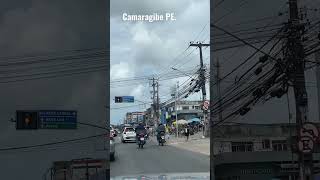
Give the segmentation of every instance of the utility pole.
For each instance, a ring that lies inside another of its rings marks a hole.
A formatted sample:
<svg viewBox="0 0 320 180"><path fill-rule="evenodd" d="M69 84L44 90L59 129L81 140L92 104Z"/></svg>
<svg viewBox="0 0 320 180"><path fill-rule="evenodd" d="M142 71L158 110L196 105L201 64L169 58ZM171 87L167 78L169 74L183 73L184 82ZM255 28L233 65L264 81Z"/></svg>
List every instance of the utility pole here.
<svg viewBox="0 0 320 180"><path fill-rule="evenodd" d="M290 15L289 24L289 30L287 42L288 54L286 57L287 61L293 65L293 68L291 69L289 77L291 77L293 84L293 88L295 97L296 111L296 115L297 135L299 142L301 139L300 131L304 123L308 121L308 103L307 92L305 86L304 63L304 51L303 46L301 42L301 35L302 25L299 21L298 8L298 4L297 0L289 0L289 11ZM298 151L299 172L300 180L313 180L313 160L312 153L308 154Z"/></svg>
<svg viewBox="0 0 320 180"><path fill-rule="evenodd" d="M200 54L200 83L202 90L202 97L203 103L205 102L206 98L206 89L205 84L206 80L204 74L205 69L204 69L202 53L202 47L205 46L207 47L211 45L209 44L203 44L199 42L197 43L190 43L190 46L194 46L199 48ZM208 136L209 132L208 134L209 129L208 126L209 123L206 116L207 112L207 110L203 109L203 116L205 128L205 136Z"/></svg>
<svg viewBox="0 0 320 180"><path fill-rule="evenodd" d="M159 81L156 82L157 86L157 91L156 89L157 95L157 106L156 104L157 110L157 127L159 125L160 121L160 107L159 92Z"/></svg>
<svg viewBox="0 0 320 180"><path fill-rule="evenodd" d="M216 63L211 63L210 66L210 103L209 107L210 111L210 119L209 123L210 127L210 151L213 152L214 152L214 135L213 131L214 127L214 119L215 115L213 110L212 107L215 96L214 88L213 85L216 84L216 92L218 100L218 104L219 106L218 111L219 116L218 117L218 122L221 122L222 120L222 106L221 99L220 76L220 67L219 58L217 58L216 61ZM211 179L214 179L215 177L214 155L213 153L210 157L210 175ZM214 76L214 70L216 70L216 74ZM216 76L215 77L215 78L212 77Z"/></svg>
<svg viewBox="0 0 320 180"><path fill-rule="evenodd" d="M215 97L214 96L215 91L214 86L215 80L214 76L215 76L214 72L215 68L215 64L214 63L210 63L210 83L210 97L209 110L210 116L209 120L210 132L210 152L212 152L212 154L210 156L210 179L215 179L215 171L214 156L213 151L214 153L214 135L213 130L214 126L214 122L213 120L215 115L213 109L213 102ZM210 54L211 57L210 60L213 56L213 50Z"/></svg>
<svg viewBox="0 0 320 180"><path fill-rule="evenodd" d="M157 83L154 77L152 79L152 89L153 87L152 95L153 105L152 103L153 119L153 124L156 125L158 124L158 116L159 118L158 111L159 113L158 109L159 105L158 106L159 101L158 88L158 81ZM157 87L157 91L156 89Z"/></svg>
<svg viewBox="0 0 320 180"><path fill-rule="evenodd" d="M320 68L318 65L316 69L316 73L317 89L318 89L317 94L318 92L317 96L318 94L318 119L320 119ZM319 63L320 65L320 53L319 51L315 53L315 62ZM319 26L319 33L320 31L320 24Z"/></svg>
<svg viewBox="0 0 320 180"><path fill-rule="evenodd" d="M220 80L220 69L219 58L217 58L216 63L216 81L217 93L218 101L219 109L218 107L219 113L219 117L218 122L221 122L222 120L222 110L221 95Z"/></svg>
<svg viewBox="0 0 320 180"><path fill-rule="evenodd" d="M153 121L153 125L155 122L155 78L152 78L152 89L153 87L152 94L152 100L153 104L152 102L152 107Z"/></svg>
<svg viewBox="0 0 320 180"><path fill-rule="evenodd" d="M179 81L178 80L176 86L175 90L176 88L175 93L175 112L176 126L176 133L177 139L179 137L178 134L179 133L178 128L178 116L177 103L179 96L178 98L179 86Z"/></svg>

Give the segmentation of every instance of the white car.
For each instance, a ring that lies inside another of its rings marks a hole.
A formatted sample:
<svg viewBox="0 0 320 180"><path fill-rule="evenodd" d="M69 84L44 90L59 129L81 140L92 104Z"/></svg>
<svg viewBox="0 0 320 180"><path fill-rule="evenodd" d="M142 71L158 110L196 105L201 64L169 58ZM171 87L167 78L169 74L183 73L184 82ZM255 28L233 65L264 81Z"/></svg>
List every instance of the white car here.
<svg viewBox="0 0 320 180"><path fill-rule="evenodd" d="M125 127L122 133L122 135L121 139L123 143L124 143L129 141L134 142L136 141L136 135L135 131L133 127Z"/></svg>

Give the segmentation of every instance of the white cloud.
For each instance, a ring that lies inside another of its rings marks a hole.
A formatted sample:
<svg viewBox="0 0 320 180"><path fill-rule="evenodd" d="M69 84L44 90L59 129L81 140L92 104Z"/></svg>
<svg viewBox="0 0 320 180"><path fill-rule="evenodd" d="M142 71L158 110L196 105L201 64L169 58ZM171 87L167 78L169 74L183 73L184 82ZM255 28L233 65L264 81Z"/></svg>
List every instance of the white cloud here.
<svg viewBox="0 0 320 180"><path fill-rule="evenodd" d="M133 69L131 69L128 63L124 62L121 62L119 63L111 66L110 76L111 74L111 82L114 79L128 78L128 77L132 76Z"/></svg>
<svg viewBox="0 0 320 180"><path fill-rule="evenodd" d="M141 85L138 85L137 87L133 89L133 90L130 94L131 96L140 97L142 96L143 88L145 88Z"/></svg>
<svg viewBox="0 0 320 180"><path fill-rule="evenodd" d="M135 1L127 0L111 0L111 7L111 79L147 76L157 73L167 74L172 71L170 67L178 63L177 69L182 70L199 64L199 59L198 50L194 50L194 52L187 56L194 48L189 48L183 55L173 61L179 54L188 47L190 41L193 41L195 37L202 29L205 24L209 22L210 16L209 0L183 0L177 1L167 0L159 1L139 0ZM143 81L128 82L128 87L117 87L114 83L111 91L111 97L115 95L134 95L136 99L150 101L150 87L147 80ZM131 14L147 14L152 13L175 12L177 21L155 22L151 23L145 22L132 22L122 21L121 17L124 12ZM170 98L170 88L178 79L172 80L160 81L160 91L161 101ZM131 108L111 111L111 119L123 119L125 112L135 110L141 110L142 107ZM202 39L209 35L209 24L202 33ZM113 107L126 106L124 105L114 104L111 102ZM189 78L180 78L181 83ZM203 57L209 56L207 54ZM203 52L208 53L209 51Z"/></svg>

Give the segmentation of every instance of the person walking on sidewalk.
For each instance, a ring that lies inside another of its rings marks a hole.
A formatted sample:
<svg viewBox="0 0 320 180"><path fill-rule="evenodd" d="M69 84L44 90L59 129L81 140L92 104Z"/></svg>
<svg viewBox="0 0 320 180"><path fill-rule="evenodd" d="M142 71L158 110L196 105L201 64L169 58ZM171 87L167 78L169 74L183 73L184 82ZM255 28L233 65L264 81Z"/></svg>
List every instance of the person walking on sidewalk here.
<svg viewBox="0 0 320 180"><path fill-rule="evenodd" d="M166 127L166 133L165 131L166 137L166 139L169 139L170 137L170 126L168 125L164 126Z"/></svg>
<svg viewBox="0 0 320 180"><path fill-rule="evenodd" d="M187 125L184 132L185 132L186 140L188 141L190 134L190 127L191 126Z"/></svg>

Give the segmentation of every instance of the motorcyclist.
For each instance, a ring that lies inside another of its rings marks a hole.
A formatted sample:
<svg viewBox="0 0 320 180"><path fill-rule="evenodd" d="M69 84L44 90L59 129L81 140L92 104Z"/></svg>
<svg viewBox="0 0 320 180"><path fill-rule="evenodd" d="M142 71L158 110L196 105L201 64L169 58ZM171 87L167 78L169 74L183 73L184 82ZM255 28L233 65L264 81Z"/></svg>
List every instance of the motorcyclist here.
<svg viewBox="0 0 320 180"><path fill-rule="evenodd" d="M138 123L140 124L135 128L136 136L137 140L139 138L137 137L141 134L146 135L147 133L147 131L144 126L142 122Z"/></svg>
<svg viewBox="0 0 320 180"><path fill-rule="evenodd" d="M160 133L163 132L164 132L165 134L166 130L165 126L161 123L160 123L156 131L157 133L157 138L159 141L160 137Z"/></svg>

